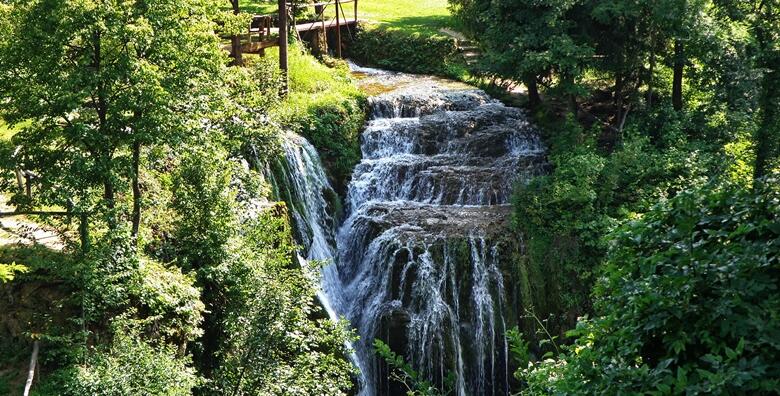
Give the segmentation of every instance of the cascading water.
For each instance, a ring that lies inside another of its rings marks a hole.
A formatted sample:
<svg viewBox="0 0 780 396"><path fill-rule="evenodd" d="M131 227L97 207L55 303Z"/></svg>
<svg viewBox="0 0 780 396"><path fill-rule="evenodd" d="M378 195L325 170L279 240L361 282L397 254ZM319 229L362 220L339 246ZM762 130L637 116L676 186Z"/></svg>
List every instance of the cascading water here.
<svg viewBox="0 0 780 396"><path fill-rule="evenodd" d="M372 352L373 339L380 338L409 360L414 368L440 387L451 377L455 395L507 395L510 376L505 335L508 326L502 257L498 239L511 211L508 201L512 185L544 171L544 151L537 134L521 110L505 106L472 87L431 78L361 69L369 84L386 84L389 91L371 99L372 118L362 136L362 162L356 166L346 197L346 219L337 230L330 201L334 196L315 151L303 138L289 134L285 144L285 175L291 209L306 259L336 261L323 269L321 298L332 317L345 316L356 329L361 339L354 344L355 360L363 374L361 395L400 394L401 388L387 380L387 368Z"/></svg>
<svg viewBox="0 0 780 396"><path fill-rule="evenodd" d="M481 91L442 80L361 69L372 83L390 83L395 89L371 99L372 117L362 136L363 161L356 167L347 194L348 217L338 232L338 266L345 312L362 337L355 347L364 367L368 394L399 394L401 389L387 381L387 368L371 353L374 338L382 339L431 381L442 386L449 374L455 375L454 392L459 395L507 394L509 380L503 275L497 237L510 213L508 202L513 185L543 171L543 146L521 110L504 106Z"/></svg>

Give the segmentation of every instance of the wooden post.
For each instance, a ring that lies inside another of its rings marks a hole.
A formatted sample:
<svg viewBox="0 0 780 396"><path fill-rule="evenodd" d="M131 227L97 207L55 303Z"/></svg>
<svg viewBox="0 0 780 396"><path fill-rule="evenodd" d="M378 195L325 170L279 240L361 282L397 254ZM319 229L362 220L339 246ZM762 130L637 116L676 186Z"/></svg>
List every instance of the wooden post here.
<svg viewBox="0 0 780 396"><path fill-rule="evenodd" d="M336 0L336 30L337 52L337 57L341 59L342 57L342 48L341 35L340 14L340 10L341 12L339 0Z"/></svg>
<svg viewBox="0 0 780 396"><path fill-rule="evenodd" d="M89 224L89 215L85 212L80 213L79 231L79 235L81 243L81 247L82 253L87 253L90 249Z"/></svg>
<svg viewBox="0 0 780 396"><path fill-rule="evenodd" d="M327 33L324 21L324 13L325 9L323 5L315 5L315 13L317 17L319 17L321 24L322 29L326 37L326 43L327 41Z"/></svg>
<svg viewBox="0 0 780 396"><path fill-rule="evenodd" d="M354 17L355 23L357 26L358 14L358 0L354 0Z"/></svg>
<svg viewBox="0 0 780 396"><path fill-rule="evenodd" d="M283 78L282 96L286 96L288 88L288 38L287 9L286 0L279 0L279 58L280 69L282 70Z"/></svg>

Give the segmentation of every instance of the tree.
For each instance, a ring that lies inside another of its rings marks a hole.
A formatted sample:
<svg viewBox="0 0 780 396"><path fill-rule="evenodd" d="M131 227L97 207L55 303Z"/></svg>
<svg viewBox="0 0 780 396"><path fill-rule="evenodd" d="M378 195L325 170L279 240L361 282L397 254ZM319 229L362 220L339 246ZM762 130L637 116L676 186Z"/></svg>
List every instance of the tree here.
<svg viewBox="0 0 780 396"><path fill-rule="evenodd" d="M745 24L748 28L754 43L755 50L753 55L755 66L761 74L758 103L760 119L754 137L756 158L754 170L754 179L760 179L768 175L780 153L780 91L780 32L780 0L755 0L747 1L725 0L714 0L716 9L722 17L736 23Z"/></svg>
<svg viewBox="0 0 780 396"><path fill-rule="evenodd" d="M213 2L202 0L123 1L113 0L98 2L87 0L61 1L59 0L10 1L4 35L0 40L0 101L4 103L2 116L12 123L30 120L32 124L12 138L17 147L14 166L37 174L36 204L65 207L75 212L101 213L109 229L115 229L128 218L133 236L137 236L141 220L143 197L139 178L143 149L163 142L174 143L199 126L199 114L204 110L214 83L218 81L225 62L212 21L216 11Z"/></svg>
<svg viewBox="0 0 780 396"><path fill-rule="evenodd" d="M595 291L596 317L583 319L569 335L578 339L558 359L535 365L518 373L528 383L527 394L774 394L780 384L780 342L777 335L780 331L778 280L780 228L777 222L780 215L780 185L774 180L751 191L739 186L712 186L685 192L655 208L641 218L625 225L612 234L612 246Z"/></svg>
<svg viewBox="0 0 780 396"><path fill-rule="evenodd" d="M583 39L571 17L577 14L582 0L552 1L513 0L502 2L493 2L481 0L452 0L450 4L455 14L487 50L484 65L488 73L515 80L524 81L529 89L529 98L532 106L540 102L537 87L537 79L548 85L553 85L564 95L570 98L571 109L576 110L575 98L582 91L577 82L591 57L592 49Z"/></svg>

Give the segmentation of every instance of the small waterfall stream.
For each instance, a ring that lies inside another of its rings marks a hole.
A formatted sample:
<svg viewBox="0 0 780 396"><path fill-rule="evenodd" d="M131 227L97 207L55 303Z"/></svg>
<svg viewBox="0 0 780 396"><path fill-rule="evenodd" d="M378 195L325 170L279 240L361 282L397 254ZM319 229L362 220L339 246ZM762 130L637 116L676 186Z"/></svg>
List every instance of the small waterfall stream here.
<svg viewBox="0 0 780 396"><path fill-rule="evenodd" d="M343 316L351 322L361 338L354 346L354 359L362 373L362 395L395 395L402 391L397 384L387 382L387 366L373 354L372 341L378 337L407 358L416 370L441 387L451 375L456 395L506 395L509 389L508 346L504 335L508 326L504 273L506 264L498 242L511 210L508 204L512 186L544 171L544 151L539 137L521 110L507 107L472 87L431 78L357 68L365 84L383 84L388 91L371 99L372 116L361 138L363 159L355 168L346 197L346 218L340 226L333 217L333 192L315 150L304 138L290 134L285 140L285 178L299 239L304 247L303 259L332 261L322 271L322 290L319 296L332 318Z"/></svg>

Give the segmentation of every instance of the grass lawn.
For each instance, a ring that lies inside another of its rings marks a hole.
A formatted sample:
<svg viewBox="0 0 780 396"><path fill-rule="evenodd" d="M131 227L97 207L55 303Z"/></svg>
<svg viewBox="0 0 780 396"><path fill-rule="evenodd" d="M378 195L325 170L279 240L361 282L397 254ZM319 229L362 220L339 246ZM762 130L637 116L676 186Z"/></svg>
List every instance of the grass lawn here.
<svg viewBox="0 0 780 396"><path fill-rule="evenodd" d="M1 118L0 120L0 141L6 141L10 140L12 136L16 133L16 129L12 128L10 128Z"/></svg>
<svg viewBox="0 0 780 396"><path fill-rule="evenodd" d="M381 23L390 28L403 30L411 33L436 34L441 27L451 27L454 23L447 8L448 0L358 0L358 18ZM264 14L276 13L277 9L276 1L250 0L241 0L242 11L253 13ZM353 3L342 5L348 18L353 15ZM335 12L333 6L330 6L326 16L333 17Z"/></svg>
<svg viewBox="0 0 780 396"><path fill-rule="evenodd" d="M359 0L359 18L379 22L391 28L420 33L437 33L440 28L451 26L453 22L447 6L447 0Z"/></svg>

